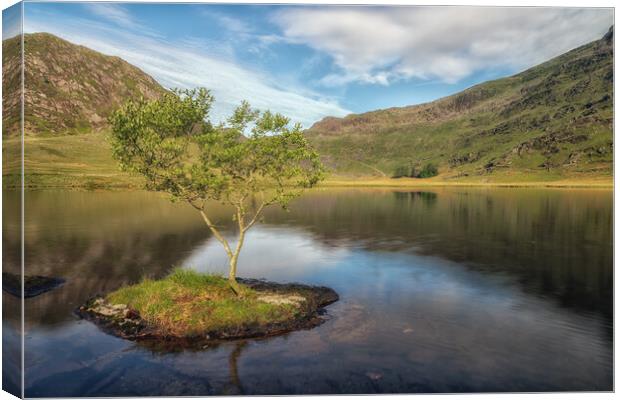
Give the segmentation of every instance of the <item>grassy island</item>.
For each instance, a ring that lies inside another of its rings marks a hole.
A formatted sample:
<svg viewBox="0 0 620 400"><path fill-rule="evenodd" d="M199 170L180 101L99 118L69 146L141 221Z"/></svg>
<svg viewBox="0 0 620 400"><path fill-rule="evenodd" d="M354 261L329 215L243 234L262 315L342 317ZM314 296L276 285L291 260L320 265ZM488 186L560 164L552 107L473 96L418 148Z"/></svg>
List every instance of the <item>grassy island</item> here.
<svg viewBox="0 0 620 400"><path fill-rule="evenodd" d="M135 285L124 287L109 294L105 299L112 305L122 304L136 310L144 320L171 334L177 335L198 333L249 324L263 324L284 321L290 319L300 312L298 303L305 299L298 297L299 302L284 299L280 302L263 301L264 295L244 285L240 285L243 291L241 296L236 296L229 286L226 278L216 275L201 274L191 270L176 269L172 274L162 280L145 280Z"/></svg>
<svg viewBox="0 0 620 400"><path fill-rule="evenodd" d="M139 283L117 289L106 296L89 300L77 313L93 321L109 332L128 339L177 338L230 339L234 338L264 336L315 326L323 321L316 312L321 308L337 300L337 294L329 288L292 284L280 284L257 280L239 280L241 290L238 295L231 289L227 278L218 275L204 274L184 269L175 269L171 274L160 280L146 279Z"/></svg>

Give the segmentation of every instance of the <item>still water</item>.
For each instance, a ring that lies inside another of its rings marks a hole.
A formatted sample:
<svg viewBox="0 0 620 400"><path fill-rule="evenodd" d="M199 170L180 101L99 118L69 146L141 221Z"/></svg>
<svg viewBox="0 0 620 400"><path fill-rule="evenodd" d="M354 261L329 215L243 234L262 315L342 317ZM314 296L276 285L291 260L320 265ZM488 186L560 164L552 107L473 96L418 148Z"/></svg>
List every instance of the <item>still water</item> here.
<svg viewBox="0 0 620 400"><path fill-rule="evenodd" d="M95 396L342 393L612 390L613 301L612 192L608 190L498 189L445 188L428 190L332 189L311 191L293 204L289 212L273 209L250 231L239 264L240 276L332 286L342 299L328 308L328 321L316 328L267 339L229 342L199 350L156 350L104 334L90 323L73 317L72 310L89 297L148 277L162 277L175 265L206 271L225 271L225 254L192 208L168 202L164 196L139 192L26 192L26 273L62 277L68 281L63 287L25 301L25 396ZM5 270L17 268L18 228L17 216L5 215ZM5 315L17 319L20 303L3 292ZM211 212L233 238L232 225L226 223L228 210L215 206ZM18 335L9 326L2 338L6 345ZM7 194L4 202L18 202L17 194Z"/></svg>

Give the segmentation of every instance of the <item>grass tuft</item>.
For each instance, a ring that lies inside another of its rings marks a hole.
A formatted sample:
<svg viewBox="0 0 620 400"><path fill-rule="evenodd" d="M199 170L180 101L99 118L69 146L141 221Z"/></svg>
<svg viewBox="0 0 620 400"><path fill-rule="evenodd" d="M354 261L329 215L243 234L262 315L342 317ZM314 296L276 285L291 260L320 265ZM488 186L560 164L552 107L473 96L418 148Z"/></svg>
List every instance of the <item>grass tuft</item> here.
<svg viewBox="0 0 620 400"><path fill-rule="evenodd" d="M177 268L166 278L159 280L146 279L137 284L121 288L107 295L107 301L113 304L125 304L138 311L144 320L172 335L183 336L197 335L202 333L228 329L236 329L249 326L283 322L295 316L299 310L296 306L289 304L272 304L257 300L259 293L241 284L242 296L236 296L229 287L227 279L221 275L203 274L192 270Z"/></svg>

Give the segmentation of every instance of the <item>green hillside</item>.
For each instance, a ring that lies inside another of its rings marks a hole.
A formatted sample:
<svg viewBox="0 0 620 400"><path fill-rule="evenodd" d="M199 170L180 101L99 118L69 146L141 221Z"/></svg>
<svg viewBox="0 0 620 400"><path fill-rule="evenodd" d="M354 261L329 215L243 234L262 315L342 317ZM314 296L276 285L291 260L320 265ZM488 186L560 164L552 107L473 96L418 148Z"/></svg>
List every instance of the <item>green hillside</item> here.
<svg viewBox="0 0 620 400"><path fill-rule="evenodd" d="M327 117L306 131L308 138L316 146L334 175L332 179L376 176L389 178L396 169L411 171L431 163L439 167L439 181L511 182L580 179L611 180L613 155L613 28L605 37L514 76L480 84L462 92L427 104L382 110L339 118ZM131 187L140 185L139 179L120 172L112 157L107 138L107 115L126 99L138 97L156 98L164 89L153 78L119 58L105 55L45 33L25 35L25 149L26 185L30 187ZM19 185L19 64L20 44L15 38L3 41L3 186Z"/></svg>
<svg viewBox="0 0 620 400"><path fill-rule="evenodd" d="M24 121L25 139L24 161L27 186L83 186L92 187L136 184L136 180L120 172L111 156L110 147L106 140L107 118L112 111L129 98L155 98L165 90L151 77L136 67L117 57L108 56L82 46L76 45L48 33L37 33L24 35ZM3 41L3 107L3 164L4 186L18 185L20 143L19 132L19 88L21 84L18 72L20 56L19 36Z"/></svg>
<svg viewBox="0 0 620 400"><path fill-rule="evenodd" d="M459 93L427 104L381 110L339 118L328 117L313 125L307 132L307 136L323 156L325 161L337 175L392 176L395 170L418 170L429 163L437 165L442 179L505 181L538 180L543 181L572 178L610 177L612 173L613 141L613 26L604 37L514 76L483 83Z"/></svg>

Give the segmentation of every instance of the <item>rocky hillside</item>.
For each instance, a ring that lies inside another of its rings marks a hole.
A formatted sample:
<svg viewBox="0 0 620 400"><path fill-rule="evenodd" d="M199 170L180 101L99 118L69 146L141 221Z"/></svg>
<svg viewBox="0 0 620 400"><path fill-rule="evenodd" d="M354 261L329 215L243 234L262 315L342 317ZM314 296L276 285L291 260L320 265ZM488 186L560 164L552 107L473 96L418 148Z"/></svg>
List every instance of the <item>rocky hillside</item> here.
<svg viewBox="0 0 620 400"><path fill-rule="evenodd" d="M39 134L70 134L90 132L100 130L107 125L106 119L110 112L126 99L142 96L152 99L164 90L154 79L136 67L117 57L107 56L82 46L78 46L48 33L25 34L24 41L25 79L25 130L27 135ZM20 63L19 37L3 41L3 73L11 77L10 70ZM3 135L10 135L19 132L19 119L5 117ZM13 79L3 83L5 92L10 94L7 99L16 97L19 93L19 79ZM9 101L4 104L6 116L14 116L19 105L18 101Z"/></svg>
<svg viewBox="0 0 620 400"><path fill-rule="evenodd" d="M3 91L2 100L2 108L3 136L19 135L21 109L20 105L21 85L21 42L18 37L3 41L2 72L2 87Z"/></svg>
<svg viewBox="0 0 620 400"><path fill-rule="evenodd" d="M396 169L409 169L432 163L438 166L440 174L446 178L515 175L550 179L575 175L610 175L612 171L613 123L613 26L604 37L514 76L480 84L457 94L427 104L381 110L339 118L328 117L313 125L307 132L308 137L336 173L354 175L378 175L391 176Z"/></svg>

